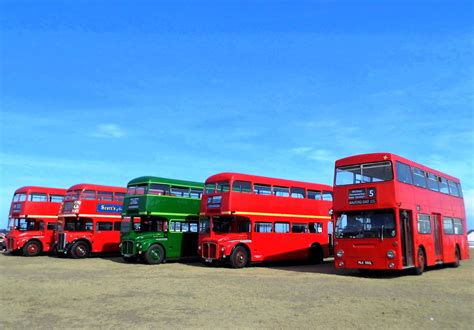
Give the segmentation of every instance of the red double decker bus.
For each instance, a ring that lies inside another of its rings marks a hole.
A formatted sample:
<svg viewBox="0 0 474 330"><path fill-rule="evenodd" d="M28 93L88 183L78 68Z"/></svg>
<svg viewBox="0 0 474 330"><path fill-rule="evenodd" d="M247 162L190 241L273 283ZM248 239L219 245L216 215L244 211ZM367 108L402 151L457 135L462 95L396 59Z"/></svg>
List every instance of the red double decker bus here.
<svg viewBox="0 0 474 330"><path fill-rule="evenodd" d="M55 249L58 256L69 255L74 258L83 258L88 256L92 253L104 253L119 252L120 237L121 215L126 188L88 184L78 184L69 188L66 194L63 205L58 217L58 228L55 245Z"/></svg>
<svg viewBox="0 0 474 330"><path fill-rule="evenodd" d="M335 240L335 267L340 268L355 268L365 272L372 269L382 270L387 269L398 270L412 268L414 273L421 274L427 266L439 264L451 264L458 267L461 259L469 258L469 252L466 231L466 221L464 203L460 183L458 179L396 155L388 153L374 153L354 156L338 160L335 164L334 197L334 213L336 221Z"/></svg>
<svg viewBox="0 0 474 330"><path fill-rule="evenodd" d="M25 256L36 256L43 252L49 252L54 244L54 232L56 228L57 216L66 191L66 189L29 186L16 189L12 202L9 215L9 226L10 230L6 237L7 248L6 252L17 252L21 253Z"/></svg>
<svg viewBox="0 0 474 330"><path fill-rule="evenodd" d="M333 227L328 231L331 221L330 210L332 206L332 186L235 173L221 173L209 177L206 181L204 194L201 201L199 244L198 249L204 263L211 264L227 260L233 268L241 268L253 262L306 259L320 262L330 254L330 233Z"/></svg>

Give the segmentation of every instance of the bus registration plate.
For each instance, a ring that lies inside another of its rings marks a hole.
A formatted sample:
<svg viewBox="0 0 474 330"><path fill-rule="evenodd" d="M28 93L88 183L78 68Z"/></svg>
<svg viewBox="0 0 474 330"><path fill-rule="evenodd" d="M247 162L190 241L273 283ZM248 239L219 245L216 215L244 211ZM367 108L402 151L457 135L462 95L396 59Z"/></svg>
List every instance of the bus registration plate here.
<svg viewBox="0 0 474 330"><path fill-rule="evenodd" d="M358 265L371 265L374 263L371 261L363 260L359 260L358 263Z"/></svg>
<svg viewBox="0 0 474 330"><path fill-rule="evenodd" d="M212 263L213 260L209 258L207 258L206 257L205 262L209 263Z"/></svg>

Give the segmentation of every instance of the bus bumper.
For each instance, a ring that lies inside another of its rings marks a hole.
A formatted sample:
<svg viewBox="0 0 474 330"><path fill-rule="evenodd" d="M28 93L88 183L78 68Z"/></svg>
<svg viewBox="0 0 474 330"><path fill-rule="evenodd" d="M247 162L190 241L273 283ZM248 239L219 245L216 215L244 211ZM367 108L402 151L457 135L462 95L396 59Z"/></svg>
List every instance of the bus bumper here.
<svg viewBox="0 0 474 330"><path fill-rule="evenodd" d="M334 261L335 267L341 269L352 269L385 270L398 270L403 269L403 266L399 264L396 260L386 258L376 257L378 258L372 257L368 258L360 257L345 257L341 258L335 258Z"/></svg>

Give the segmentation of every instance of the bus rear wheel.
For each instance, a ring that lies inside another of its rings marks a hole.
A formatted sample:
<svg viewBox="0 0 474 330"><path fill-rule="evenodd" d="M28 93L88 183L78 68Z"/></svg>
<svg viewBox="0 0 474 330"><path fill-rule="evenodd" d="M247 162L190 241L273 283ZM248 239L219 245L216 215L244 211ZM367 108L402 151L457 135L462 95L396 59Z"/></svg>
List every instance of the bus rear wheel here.
<svg viewBox="0 0 474 330"><path fill-rule="evenodd" d="M317 264L323 263L324 259L324 254L322 249L320 245L314 244L316 245L311 246L309 253L309 259L310 263Z"/></svg>
<svg viewBox="0 0 474 330"><path fill-rule="evenodd" d="M159 245L156 244L151 246L145 254L145 261L149 264L159 264L163 262L164 258L164 253L163 248Z"/></svg>
<svg viewBox="0 0 474 330"><path fill-rule="evenodd" d="M420 275L424 272L426 263L426 259L425 254L422 248L419 248L417 254L417 261L418 265L415 266L414 270L414 274L416 275Z"/></svg>
<svg viewBox="0 0 474 330"><path fill-rule="evenodd" d="M243 247L239 246L235 248L230 257L230 263L233 268L242 268L246 266L248 262L249 258L247 250Z"/></svg>
<svg viewBox="0 0 474 330"><path fill-rule="evenodd" d="M460 252L458 247L456 247L455 252L455 260L453 264L452 262L452 267L456 268L460 266Z"/></svg>
<svg viewBox="0 0 474 330"><path fill-rule="evenodd" d="M38 242L32 241L34 242L28 242L23 248L23 255L29 257L38 256L41 252L41 246Z"/></svg>
<svg viewBox="0 0 474 330"><path fill-rule="evenodd" d="M71 249L71 256L75 259L79 259L87 257L89 255L90 251L89 246L84 242L80 241L75 243L74 244Z"/></svg>

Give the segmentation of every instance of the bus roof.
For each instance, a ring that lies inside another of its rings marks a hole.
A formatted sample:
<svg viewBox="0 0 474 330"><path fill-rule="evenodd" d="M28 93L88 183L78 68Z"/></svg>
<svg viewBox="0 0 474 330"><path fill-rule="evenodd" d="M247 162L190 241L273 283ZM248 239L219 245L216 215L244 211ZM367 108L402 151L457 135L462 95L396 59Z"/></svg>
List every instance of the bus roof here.
<svg viewBox="0 0 474 330"><path fill-rule="evenodd" d="M393 161L400 161L408 165L410 165L439 176L444 177L455 182L460 183L460 180L457 178L436 170L415 162L405 158L392 153L371 153L365 154L355 155L337 160L336 159L335 166L340 167L354 165L362 163L381 162L390 160Z"/></svg>
<svg viewBox="0 0 474 330"><path fill-rule="evenodd" d="M143 176L130 180L127 186L133 185L136 184L142 184L157 183L175 185L185 186L192 187L203 188L204 184L201 182L188 181L173 179L159 177L151 176Z"/></svg>
<svg viewBox="0 0 474 330"><path fill-rule="evenodd" d="M109 186L93 184L84 183L80 183L72 186L68 189L68 191L75 190L84 190L82 189L98 190L112 192L126 192L126 188L124 187Z"/></svg>
<svg viewBox="0 0 474 330"><path fill-rule="evenodd" d="M38 186L26 186L18 188L15 192L16 193L26 193L30 192L45 193L59 195L65 195L67 190L63 188L42 187Z"/></svg>
<svg viewBox="0 0 474 330"><path fill-rule="evenodd" d="M224 172L213 175L206 179L206 183L212 182L216 182L230 180L234 180L250 181L254 183L263 184L273 185L278 186L280 185L294 187L300 187L308 189L322 190L322 189L326 190L331 191L333 190L332 186L324 184L313 183L284 179L267 177L247 174L228 172Z"/></svg>

